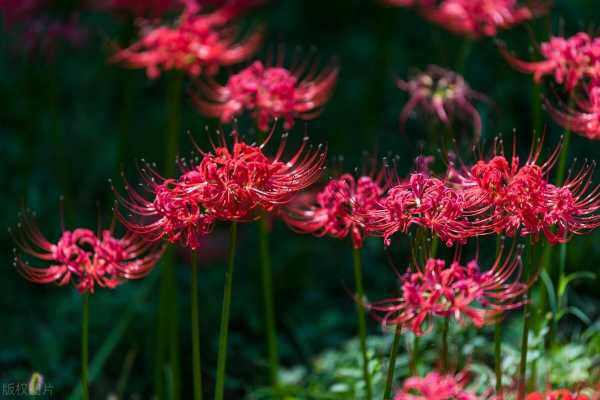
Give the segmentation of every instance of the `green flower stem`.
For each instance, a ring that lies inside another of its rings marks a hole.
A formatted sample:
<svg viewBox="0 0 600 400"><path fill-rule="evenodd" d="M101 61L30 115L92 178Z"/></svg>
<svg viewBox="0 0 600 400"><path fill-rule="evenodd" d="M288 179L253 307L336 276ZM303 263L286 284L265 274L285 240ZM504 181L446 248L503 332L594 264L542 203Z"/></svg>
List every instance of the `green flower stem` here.
<svg viewBox="0 0 600 400"><path fill-rule="evenodd" d="M419 348L419 337L416 335L414 335L413 344L411 352L411 355L409 363L409 371L412 377L417 375L418 356Z"/></svg>
<svg viewBox="0 0 600 400"><path fill-rule="evenodd" d="M367 351L366 335L366 320L365 309L363 304L364 298L364 294L362 272L361 254L359 249L353 248L354 272L356 294L359 300L357 303L357 316L358 326L360 345L360 349L362 354L363 370L363 377L365 381L367 400L372 400L372 389L369 368L369 363Z"/></svg>
<svg viewBox="0 0 600 400"><path fill-rule="evenodd" d="M398 324L395 329L394 340L391 349L388 364L386 383L385 387L383 400L387 400L391 399L394 374L395 367L401 334L402 327Z"/></svg>
<svg viewBox="0 0 600 400"><path fill-rule="evenodd" d="M236 248L237 234L237 222L232 222L230 230L230 244L228 258L228 263L225 278L224 292L219 339L217 366L216 386L215 393L215 400L224 400L225 371L226 366L227 346L229 321L231 301L233 277L234 264Z"/></svg>
<svg viewBox="0 0 600 400"><path fill-rule="evenodd" d="M194 400L202 400L202 385L201 366L199 321L198 280L197 252L193 251L191 253L191 289L190 293L191 299L191 313L192 335L193 376Z"/></svg>
<svg viewBox="0 0 600 400"><path fill-rule="evenodd" d="M450 317L445 317L443 323L442 337L441 356L441 368L443 372L448 372L448 357L449 353L448 338L450 321Z"/></svg>
<svg viewBox="0 0 600 400"><path fill-rule="evenodd" d="M526 376L527 368L528 346L528 341L530 326L530 312L529 301L531 298L531 289L526 294L525 299L526 303L523 309L523 320L524 318L521 346L521 354L519 367L518 392L517 400L521 400L525 399L527 383ZM531 240L527 254L524 270L524 275L527 280L532 272L534 245L533 240Z"/></svg>
<svg viewBox="0 0 600 400"><path fill-rule="evenodd" d="M502 361L501 357L502 333L502 328L501 321L497 321L495 325L494 343L495 365L496 387L496 392L497 396L501 399L503 397L502 376Z"/></svg>
<svg viewBox="0 0 600 400"><path fill-rule="evenodd" d="M81 355L81 374L82 392L82 396L83 400L89 400L88 373L88 341L89 319L89 294L85 293L83 296L82 321Z"/></svg>
<svg viewBox="0 0 600 400"><path fill-rule="evenodd" d="M259 258L262 286L263 307L266 337L266 342L268 354L270 381L273 389L278 388L279 364L279 360L277 342L277 337L273 299L272 276L272 267L270 253L269 230L269 223L268 216L265 214L259 222Z"/></svg>

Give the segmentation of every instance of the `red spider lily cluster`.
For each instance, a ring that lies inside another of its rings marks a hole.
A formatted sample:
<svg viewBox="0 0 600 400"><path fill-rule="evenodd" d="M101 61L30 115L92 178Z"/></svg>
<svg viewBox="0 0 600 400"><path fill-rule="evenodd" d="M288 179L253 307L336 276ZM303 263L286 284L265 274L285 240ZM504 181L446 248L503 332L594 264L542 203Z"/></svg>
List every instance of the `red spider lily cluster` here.
<svg viewBox="0 0 600 400"><path fill-rule="evenodd" d="M529 62L523 61L510 54L505 48L501 46L502 53L509 63L521 72L532 73L535 80L539 82L546 75L552 75L556 83L563 86L568 93L569 100L565 102L559 100L558 105L554 105L549 99L545 97L545 105L553 119L561 126L590 139L600 139L600 38L593 38L586 33L580 32L571 37L552 37L548 42L542 43L540 50L544 60L536 62Z"/></svg>
<svg viewBox="0 0 600 400"><path fill-rule="evenodd" d="M432 372L424 377L409 377L404 383L401 389L396 392L393 400L478 400L479 398L476 394L469 391L465 388L466 384L466 374L450 375L445 375L438 372Z"/></svg>
<svg viewBox="0 0 600 400"><path fill-rule="evenodd" d="M517 235L531 235L535 238L542 233L550 243L563 243L569 240L573 234L581 234L592 230L600 226L600 216L596 213L600 207L600 195L598 186L590 188L594 165L584 165L579 172L569 177L562 186L556 186L548 182L549 174L558 156L561 146L557 146L546 161L541 165L537 165L541 154L543 141L539 140L532 148L526 162L521 166L519 156L513 153L510 160L504 156L501 141L496 141L493 156L488 160L480 160L470 168L464 168L462 172L454 170L451 174L458 182L456 187L470 202L488 205L490 212L486 218L474 222L481 232L503 234L511 237Z"/></svg>
<svg viewBox="0 0 600 400"><path fill-rule="evenodd" d="M303 233L308 233L318 236L330 236L340 239L351 236L353 247L357 249L362 247L365 234L365 227L363 222L358 220L355 215L365 214L372 210L385 191L385 170L382 169L375 177L366 175L356 178L350 174L344 174L337 179L332 179L321 191L299 196L281 212L282 219L295 231Z"/></svg>
<svg viewBox="0 0 600 400"><path fill-rule="evenodd" d="M214 145L211 152L200 151L200 159L188 162L181 160L182 175L177 179L164 179L148 165L141 169L144 189L149 198L139 193L130 185L126 183L127 196L117 195L119 201L132 217L117 211L117 216L130 231L145 235L148 240L155 241L163 238L173 243L178 242L191 249L197 249L202 242L200 238L210 232L215 220L234 221L246 221L256 219L260 211L271 211L275 208L290 201L294 195L317 181L324 167L326 150L320 146L314 147L308 146L306 137L296 152L286 162L282 159L288 137L284 134L274 157L268 157L263 151L273 135L273 131L261 145L245 143L237 133L233 132L233 143L231 147L221 134L219 146Z"/></svg>
<svg viewBox="0 0 600 400"><path fill-rule="evenodd" d="M548 7L542 1L537 1L525 3L518 0L385 0L388 4L405 7L413 7L428 20L441 26L450 31L472 37L489 36L496 36L499 30L510 28L536 17L546 12Z"/></svg>
<svg viewBox="0 0 600 400"><path fill-rule="evenodd" d="M147 27L143 29L140 40L129 47L117 52L113 57L113 62L122 63L134 68L145 68L149 78L153 79L160 75L161 70L181 70L193 76L197 76L201 74L215 74L221 66L236 64L250 57L258 48L262 39L262 33L258 30L241 37L236 29L232 27L230 22L241 10L238 6L224 7L215 10L209 13L201 13L200 7L193 2L187 2L184 12L173 26Z"/></svg>
<svg viewBox="0 0 600 400"><path fill-rule="evenodd" d="M103 230L97 233L85 228L79 228L71 231L65 230L56 244L50 242L39 230L30 217L26 215L15 234L15 241L25 254L51 264L46 267L31 266L21 255L15 254L15 265L22 276L33 283L42 284L56 283L61 287L72 282L80 293L94 293L96 285L105 288L114 288L125 280L142 278L148 274L162 255L162 248L146 241L143 237L130 233L120 238L115 237L112 230Z"/></svg>
<svg viewBox="0 0 600 400"><path fill-rule="evenodd" d="M422 107L427 113L434 114L446 125L450 125L450 117L460 117L464 115L472 121L476 139L480 137L482 124L480 115L472 104L472 100L488 101L487 97L471 89L462 76L437 66L431 65L423 72L418 73L408 81L397 80L397 86L402 90L408 93L410 97L400 115L400 124L402 128L414 110L418 106Z"/></svg>
<svg viewBox="0 0 600 400"><path fill-rule="evenodd" d="M409 271L400 278L402 294L401 298L392 298L368 304L368 308L381 320L383 326L399 325L410 330L419 336L431 329L433 317L454 318L461 322L468 317L477 328L494 321L499 315L506 311L518 308L524 304L523 297L529 286L519 282L522 267L521 258L521 248L509 252L503 261L501 253L488 271L482 272L476 260L472 260L465 266L461 265L457 256L448 267L444 260L429 258L423 267L418 267L413 271ZM510 281L513 276L515 281Z"/></svg>
<svg viewBox="0 0 600 400"><path fill-rule="evenodd" d="M279 62L273 66L267 66L260 61L256 61L238 73L230 76L226 84L222 86L215 81L207 80L200 83L200 93L195 98L195 102L200 112L210 117L219 118L222 122L229 123L236 117L246 110L254 114L259 130L267 131L271 122L275 119L282 118L286 129L292 128L296 118L306 119L317 117L331 95L337 78L337 66L333 64L325 68L319 74L316 64L311 66L310 61L306 60L293 65L288 70Z"/></svg>

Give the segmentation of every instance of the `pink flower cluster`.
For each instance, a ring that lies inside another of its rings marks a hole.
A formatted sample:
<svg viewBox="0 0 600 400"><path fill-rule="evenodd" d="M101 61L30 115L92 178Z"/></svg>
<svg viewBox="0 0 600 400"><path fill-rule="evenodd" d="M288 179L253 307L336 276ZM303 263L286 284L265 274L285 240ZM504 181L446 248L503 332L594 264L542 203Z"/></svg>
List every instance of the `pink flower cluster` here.
<svg viewBox="0 0 600 400"><path fill-rule="evenodd" d="M127 183L125 189L129 196L116 195L119 201L133 218L117 210L117 216L127 228L134 232L146 235L147 239L154 241L164 238L171 242L179 242L186 247L196 250L200 245L202 236L210 232L215 220L242 221L255 219L259 210L269 211L291 200L297 192L306 188L318 180L324 167L326 151L320 146L313 148L308 146L306 137L297 151L286 161L282 160L288 136L284 134L274 157L267 157L263 151L273 135L273 131L261 145L247 144L234 131L232 147L228 145L221 134L219 146L213 145L213 152L201 152L199 161L187 162L181 160L182 175L177 179L164 179L147 164L142 170L143 186L150 198L139 194Z"/></svg>
<svg viewBox="0 0 600 400"><path fill-rule="evenodd" d="M541 45L541 52L544 60L536 62L527 62L516 58L501 45L502 53L509 63L519 71L533 74L535 80L539 82L546 75L552 75L556 83L565 87L570 99L566 102L560 100L556 106L547 98L545 98L545 105L553 119L561 126L590 139L600 139L600 38L593 38L586 33L580 32L570 38L554 37Z"/></svg>
<svg viewBox="0 0 600 400"><path fill-rule="evenodd" d="M423 72L419 73L407 81L397 80L397 86L402 90L408 93L410 97L400 115L400 125L403 127L415 108L419 106L428 113L435 114L440 121L448 125L450 121L450 116L460 117L464 115L472 121L476 139L480 137L482 124L480 115L472 103L473 99L484 101L488 101L487 97L471 89L462 76L437 66L431 65Z"/></svg>
<svg viewBox="0 0 600 400"><path fill-rule="evenodd" d="M395 393L394 400L478 400L479 398L476 394L465 389L465 374L453 375L444 375L437 372L432 372L424 377L411 377L406 380L400 390Z"/></svg>
<svg viewBox="0 0 600 400"><path fill-rule="evenodd" d="M591 399L589 396L575 392L570 391L565 389L560 389L556 390L552 390L545 393L540 392L536 392L528 394L526 400L594 400L600 398L600 393L599 393Z"/></svg>
<svg viewBox="0 0 600 400"><path fill-rule="evenodd" d="M127 234L122 238L116 238L111 230L104 230L97 234L88 229L81 228L70 231L63 231L62 236L57 243L49 242L29 217L25 216L16 234L15 240L24 253L35 258L48 262L50 266L43 268L32 266L19 255L15 255L15 265L23 277L32 282L39 284L56 283L61 286L73 282L80 293L94 293L95 286L114 288L126 279L139 279L147 275L162 255L162 248L151 244L135 234Z"/></svg>
<svg viewBox="0 0 600 400"><path fill-rule="evenodd" d="M139 41L128 47L117 52L112 58L113 62L123 63L134 68L145 68L149 78L154 79L160 75L161 70L182 70L193 76L197 76L201 74L215 74L221 66L236 64L250 57L258 48L262 39L262 32L258 30L240 38L238 32L230 26L230 20L240 12L239 7L224 7L209 13L200 13L199 7L193 2L187 2L186 8L174 26L148 27L142 30L142 36Z"/></svg>
<svg viewBox="0 0 600 400"><path fill-rule="evenodd" d="M417 267L415 271L409 271L400 278L402 297L392 298L368 304L368 308L382 321L383 326L398 325L409 329L418 336L431 329L433 317L454 318L461 322L466 318L470 319L475 326L480 327L487 323L494 322L496 317L506 311L517 308L524 304L522 297L528 289L528 285L518 282L522 267L521 258L521 248L509 252L505 260L499 255L492 266L485 272L481 272L477 261L473 260L464 266L459 263L458 255L448 267L444 260L429 258L423 267ZM508 282L515 275L515 282Z"/></svg>
<svg viewBox="0 0 600 400"><path fill-rule="evenodd" d="M223 87L214 81L206 80L200 83L200 93L195 98L195 102L200 112L210 117L218 117L222 122L229 123L245 110L252 112L256 119L258 127L261 131L266 131L273 120L279 118L283 118L286 130L293 126L295 118L308 119L317 117L331 95L337 78L338 68L334 63L317 73L317 64L311 66L309 61L305 61L286 69L282 65L266 66L260 61L256 61L238 73L231 76Z"/></svg>
<svg viewBox="0 0 600 400"><path fill-rule="evenodd" d="M340 239L351 236L354 249L362 247L365 231L364 224L352 216L367 213L373 209L379 199L385 191L384 169L376 177L368 176L362 176L357 179L349 174L345 174L337 179L332 179L320 192L300 196L281 212L282 219L294 230L303 233L308 233L318 236L328 235Z"/></svg>
<svg viewBox="0 0 600 400"><path fill-rule="evenodd" d="M496 36L499 29L506 29L524 22L544 13L548 7L545 3L535 1L524 4L516 0L385 0L390 4L405 7L413 7L427 19L441 26L450 31L473 37L488 36Z"/></svg>

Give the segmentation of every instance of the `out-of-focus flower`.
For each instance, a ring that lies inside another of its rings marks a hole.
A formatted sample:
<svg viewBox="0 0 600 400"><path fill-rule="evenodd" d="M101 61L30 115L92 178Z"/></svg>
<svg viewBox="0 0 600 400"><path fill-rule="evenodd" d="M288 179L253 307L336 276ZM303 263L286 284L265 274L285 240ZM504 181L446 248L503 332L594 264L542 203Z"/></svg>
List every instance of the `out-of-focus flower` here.
<svg viewBox="0 0 600 400"><path fill-rule="evenodd" d="M581 394L564 389L560 389L558 390L552 390L545 393L539 392L534 392L527 395L526 400L592 400L587 395Z"/></svg>
<svg viewBox="0 0 600 400"><path fill-rule="evenodd" d="M557 124L566 129L593 140L600 140L600 79L597 84L589 84L585 87L583 96L576 91L571 94L571 106L560 101L558 106L554 106L547 97L543 100L547 110L550 115Z"/></svg>
<svg viewBox="0 0 600 400"><path fill-rule="evenodd" d="M87 42L88 32L79 22L76 9L64 16L53 12L51 3L46 0L28 0L24 1L0 0L0 12L2 16L4 26L8 31L15 32L19 38L19 48L29 54L40 54L51 59L61 43L67 44L73 47L82 47Z"/></svg>
<svg viewBox="0 0 600 400"><path fill-rule="evenodd" d="M219 219L234 221L252 219L256 217L255 211L260 210L269 211L290 201L296 193L314 184L319 178L323 170L326 159L326 150L320 145L314 148L307 145L308 137L303 138L301 145L287 161L283 161L287 140L287 134L283 134L275 155L269 158L263 151L273 137L273 129L260 145L245 143L237 132L233 131L233 144L229 145L223 135L219 135L220 142L211 152L203 153L199 163L184 166L184 173L179 180L182 190L196 197L208 211Z"/></svg>
<svg viewBox="0 0 600 400"><path fill-rule="evenodd" d="M42 284L55 283L62 286L72 282L80 293L94 293L95 286L114 288L125 279L140 279L149 273L162 254L162 248L149 243L139 236L129 233L121 238L116 238L111 230L103 230L97 234L88 229L79 228L72 231L64 230L57 243L50 242L40 231L28 214L24 215L15 234L15 241L24 253L32 257L51 264L45 267L32 266L15 251L15 266L22 276L33 283Z"/></svg>
<svg viewBox="0 0 600 400"><path fill-rule="evenodd" d="M356 214L365 215L372 209L385 191L385 178L386 172L382 169L377 175L363 175L357 179L350 174L344 174L336 179L332 179L320 192L307 194L302 193L281 212L282 219L294 230L303 233L308 233L318 236L328 235L340 239L344 238L350 235L352 239L353 247L358 249L362 246L365 235L365 228Z"/></svg>
<svg viewBox="0 0 600 400"><path fill-rule="evenodd" d="M394 400L478 400L479 398L476 394L469 391L465 388L467 382L465 374L451 375L444 375L438 372L431 372L424 377L418 377L414 376L406 379L401 389L394 395Z"/></svg>
<svg viewBox="0 0 600 400"><path fill-rule="evenodd" d="M215 74L221 66L236 64L250 57L258 48L262 39L262 30L256 30L242 37L230 22L237 9L225 8L218 9L209 13L200 13L200 8L192 4L187 7L174 26L147 27L142 30L140 40L129 47L117 52L112 58L113 62L122 63L134 68L145 68L150 79L154 79L160 75L161 70L165 71L174 69L184 71L193 76L197 76L201 74Z"/></svg>
<svg viewBox="0 0 600 400"><path fill-rule="evenodd" d="M400 298L392 298L370 304L368 308L375 313L376 318L381 320L383 326L398 325L413 331L418 337L431 328L433 317L454 318L461 322L468 317L477 328L495 321L497 317L506 311L520 307L524 304L523 295L528 290L528 285L519 282L522 267L521 258L521 246L516 250L511 250L503 261L501 251L490 269L482 273L476 260L472 260L465 267L459 263L459 251L449 267L444 260L429 258L424 267L418 267L413 271L409 271L400 278L402 294ZM514 275L514 281L509 282Z"/></svg>
<svg viewBox="0 0 600 400"><path fill-rule="evenodd" d="M427 113L435 114L444 124L450 124L450 117L460 117L465 116L472 121L476 139L480 137L482 124L481 118L477 110L472 104L472 100L488 101L487 97L471 89L462 76L437 66L430 65L425 71L417 74L408 81L397 80L397 86L411 96L400 114L400 124L402 128L414 110L418 106L422 107Z"/></svg>
<svg viewBox="0 0 600 400"><path fill-rule="evenodd" d="M296 57L297 62L288 69L282 65L282 57L278 57L279 61L273 66L269 66L260 61L256 61L238 73L231 76L223 87L214 81L207 79L199 83L199 93L194 97L198 110L207 116L219 118L223 122L228 123L245 110L253 113L260 130L267 131L273 119L283 118L286 130L292 127L296 118L309 119L317 117L330 97L336 82L338 70L337 65L333 63L318 72L318 63L310 61L310 57L305 57L303 61Z"/></svg>
<svg viewBox="0 0 600 400"><path fill-rule="evenodd" d="M378 201L377 205L368 210L362 216L368 233L375 236L382 236L386 245L390 244L392 236L397 232L406 233L412 225L418 225L430 230L450 247L455 243L465 243L468 238L483 233L470 219L484 215L488 206L480 202L472 202L459 190L455 190L447 185L445 181L422 173L415 173L410 176L409 180L391 187L385 197Z"/></svg>
<svg viewBox="0 0 600 400"><path fill-rule="evenodd" d="M597 82L600 78L600 38L592 38L586 33L580 32L575 35L567 38L561 37L553 37L547 42L542 43L540 50L545 60L534 62L528 62L518 59L509 52L504 45L500 46L501 53L512 66L521 72L534 74L534 79L539 82L546 75L553 75L557 84L564 85L568 91L573 91L583 78L587 78Z"/></svg>
<svg viewBox="0 0 600 400"><path fill-rule="evenodd" d="M159 17L170 11L176 9L183 2L176 0L100 0L100 8L120 13L126 13L138 17Z"/></svg>
<svg viewBox="0 0 600 400"><path fill-rule="evenodd" d="M470 202L489 204L492 211L491 218L480 219L477 223L483 232L488 233L490 228L497 233L513 237L518 233L523 236L544 234L551 243L567 242L573 234L582 234L600 226L600 216L597 212L600 208L600 186L591 187L594 165L584 165L579 172L569 177L562 187L558 187L548 182L548 175L560 152L561 146L557 146L543 165L536 165L542 152L542 139L533 144L528 158L522 166L519 158L514 152L510 161L504 156L501 141L496 141L493 158L486 160L479 160L473 167L465 170L462 176L458 177L459 189ZM454 178L462 173L458 172Z"/></svg>
<svg viewBox="0 0 600 400"><path fill-rule="evenodd" d="M518 0L386 0L388 4L405 7L413 7L427 19L441 26L450 31L473 37L486 36L496 36L499 29L507 29L543 14L547 11L548 6L545 2L539 1L525 3Z"/></svg>

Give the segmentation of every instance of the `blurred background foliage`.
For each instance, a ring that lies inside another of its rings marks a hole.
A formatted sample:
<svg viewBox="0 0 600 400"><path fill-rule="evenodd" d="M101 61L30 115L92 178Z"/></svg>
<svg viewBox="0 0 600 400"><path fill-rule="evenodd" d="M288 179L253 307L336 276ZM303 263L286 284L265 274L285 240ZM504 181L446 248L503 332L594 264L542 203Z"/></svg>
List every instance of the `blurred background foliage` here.
<svg viewBox="0 0 600 400"><path fill-rule="evenodd" d="M119 173L135 176L136 161L142 158L164 165L168 74L150 82L143 71L124 69L107 61L116 46L128 44L136 34L130 19L96 11L80 13L80 22L90 30L85 47L58 46L52 55L27 54L18 35L3 28L0 44L0 188L0 217L5 228L17 224L17 213L27 206L36 212L42 229L53 240L60 232L59 197L64 194L66 227L96 227L99 213L104 226L110 223L113 198L108 178L120 184ZM530 77L513 71L502 59L492 39L469 42L429 24L409 10L391 8L371 0L271 0L246 17L248 24L261 23L268 29L263 57L282 44L286 49L315 47L324 61L335 56L342 67L334 96L319 119L295 125L290 136L296 145L305 131L317 142L327 143L331 158L342 156L344 169L360 168L363 151L379 156L399 155L399 174L409 173L414 157L437 152L438 127L426 117L410 120L405 134L400 134L398 118L407 96L396 88L393 79L431 64L461 70L472 87L493 99L493 105L477 104L484 120L483 149L499 134L512 141L513 131L520 150L527 151L535 128L546 131L546 153L557 144L562 131L544 114L533 116L532 105L537 98ZM318 374L328 368L339 373L338 358L356 358L343 349L356 334L352 284L351 250L349 242L295 235L279 221L273 221L273 253L276 311L282 361L290 384L330 391L332 385L344 385L344 379ZM33 371L39 371L53 387L56 398L68 398L78 381L81 296L71 287L34 286L21 279L12 266L12 241L6 229L0 232L4 268L0 282L2 322L0 332L0 382L26 382ZM91 299L92 398L101 399L112 393L127 398L150 399L156 342L157 270L148 279L123 285L116 290L99 290ZM259 397L267 376L262 333L255 224L246 224L241 229L235 280L228 369L228 398ZM212 392L228 227L219 227L198 257L202 266L200 278L201 329L205 391ZM501 34L500 38L525 58L535 42L546 39L549 32L571 34L580 30L593 31L600 20L600 9L594 0L556 0L550 16ZM569 304L584 313L588 321L568 314L559 323L559 338L587 354L590 371L600 348L599 330L600 300L597 280L583 279L571 282L566 294ZM381 240L369 240L363 253L367 296L377 299L393 293L397 285L389 260L401 271L409 264L407 239L399 236L385 252ZM189 257L182 249L178 254L177 277L183 399L191 392L191 358L189 330ZM574 239L568 246L567 272L600 270L600 233ZM206 145L205 124L212 130L218 126L196 113L187 94L181 98L183 109L179 143L182 155L192 151L186 130L200 143ZM574 135L569 158L598 159L600 144ZM481 240L482 258L491 260L494 238ZM516 349L520 333L506 329L506 341ZM243 134L252 137L251 122L242 118L239 123ZM472 332L456 334L455 347L476 335ZM370 320L369 331L381 342L379 325ZM489 340L492 330L479 331L480 340ZM194 90L193 82L186 78L183 92ZM434 346L434 337L425 342L424 351ZM490 365L489 354L475 361ZM463 143L467 143L472 134L465 128ZM220 80L237 67L222 70ZM473 160L465 144L463 158ZM78 6L77 2L65 2L65 8Z"/></svg>

